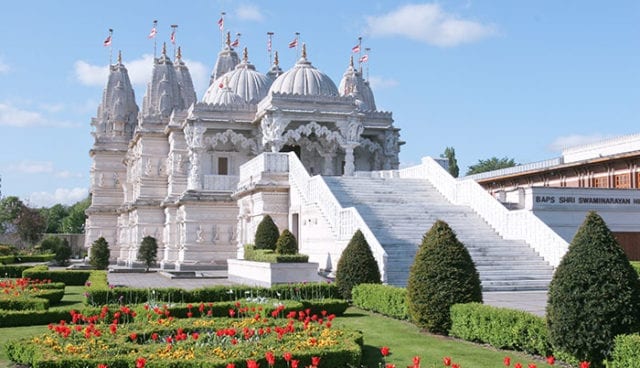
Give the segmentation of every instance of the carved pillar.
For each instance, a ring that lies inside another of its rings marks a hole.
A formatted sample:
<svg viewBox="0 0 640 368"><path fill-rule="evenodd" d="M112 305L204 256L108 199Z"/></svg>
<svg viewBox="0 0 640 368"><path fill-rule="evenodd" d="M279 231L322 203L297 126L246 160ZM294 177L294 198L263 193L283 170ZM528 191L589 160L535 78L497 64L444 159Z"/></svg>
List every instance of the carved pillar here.
<svg viewBox="0 0 640 368"><path fill-rule="evenodd" d="M344 175L347 176L353 176L353 175L355 171L355 165L354 160L355 162L354 153L353 154L354 150L358 145L357 143L348 143L344 146L345 152L345 162Z"/></svg>
<svg viewBox="0 0 640 368"><path fill-rule="evenodd" d="M261 122L262 144L265 146L269 145L272 152L279 152L282 147L285 143L282 134L289 122L283 119L280 112L276 112L275 114L268 114L263 117Z"/></svg>
<svg viewBox="0 0 640 368"><path fill-rule="evenodd" d="M187 188L189 190L198 190L202 189L202 182L200 173L201 173L200 166L201 168L201 159L202 153L200 149L196 150L190 150L190 160L191 166L188 179Z"/></svg>

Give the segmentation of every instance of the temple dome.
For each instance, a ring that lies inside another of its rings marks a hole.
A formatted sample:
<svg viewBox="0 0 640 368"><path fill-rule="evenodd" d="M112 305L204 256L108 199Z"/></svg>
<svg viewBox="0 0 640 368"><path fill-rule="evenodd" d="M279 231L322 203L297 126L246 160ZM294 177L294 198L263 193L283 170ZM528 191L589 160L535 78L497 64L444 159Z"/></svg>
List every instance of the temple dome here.
<svg viewBox="0 0 640 368"><path fill-rule="evenodd" d="M231 46L230 33L227 33L226 38L225 46L219 53L217 57L216 62L211 74L210 81L209 85L214 85L216 81L226 73L233 70L240 62L238 55Z"/></svg>
<svg viewBox="0 0 640 368"><path fill-rule="evenodd" d="M203 98L203 102L208 103L214 103L217 99L217 94L221 93L224 88L219 87L222 86L228 88L234 93L242 98L246 102L252 104L256 104L266 96L272 81L269 77L255 70L255 66L249 63L247 49L245 48L243 55L243 60L236 66L234 70L225 74L214 83L210 85Z"/></svg>
<svg viewBox="0 0 640 368"><path fill-rule="evenodd" d="M354 67L353 56L351 56L350 64L345 72L339 86L339 92L341 96L349 96L353 97L359 110L364 111L376 110L376 106L374 96L368 82L363 79L361 70L360 72Z"/></svg>
<svg viewBox="0 0 640 368"><path fill-rule="evenodd" d="M302 56L293 68L285 72L274 80L268 94L275 93L293 94L304 95L309 95L338 96L338 90L335 84L328 76L312 66L306 57L306 46L303 44Z"/></svg>

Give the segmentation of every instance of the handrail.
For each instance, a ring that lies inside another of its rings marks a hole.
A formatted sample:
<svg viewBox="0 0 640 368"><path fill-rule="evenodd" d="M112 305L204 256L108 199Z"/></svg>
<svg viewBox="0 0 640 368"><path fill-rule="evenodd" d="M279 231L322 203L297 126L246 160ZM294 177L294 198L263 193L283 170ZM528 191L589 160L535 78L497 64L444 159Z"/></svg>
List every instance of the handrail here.
<svg viewBox="0 0 640 368"><path fill-rule="evenodd" d="M559 264L561 259L568 249L568 243L537 217L528 211L510 211L496 200L476 182L470 179L456 180L434 160L429 157L424 157L421 165L399 170L400 178L420 178L429 180L434 187L450 201L455 204L469 206L503 237L507 239L513 239L524 240L533 248L548 262L555 267Z"/></svg>

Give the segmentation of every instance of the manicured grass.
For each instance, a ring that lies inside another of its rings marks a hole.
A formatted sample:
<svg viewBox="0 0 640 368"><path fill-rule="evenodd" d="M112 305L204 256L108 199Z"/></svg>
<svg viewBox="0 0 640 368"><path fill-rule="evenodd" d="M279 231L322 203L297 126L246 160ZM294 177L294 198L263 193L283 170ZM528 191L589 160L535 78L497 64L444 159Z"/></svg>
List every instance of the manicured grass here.
<svg viewBox="0 0 640 368"><path fill-rule="evenodd" d="M6 368L11 366L11 362L8 360L4 350L4 344L9 340L32 336L43 333L47 330L47 326L28 326L26 327L16 327L0 328L0 368Z"/></svg>
<svg viewBox="0 0 640 368"><path fill-rule="evenodd" d="M85 286L65 286L65 294L60 304L50 308L53 310L58 309L67 309L71 308L80 309L84 306L83 302L85 297L84 298Z"/></svg>
<svg viewBox="0 0 640 368"><path fill-rule="evenodd" d="M400 367L411 366L413 357L418 355L421 359L421 368L443 367L442 357L451 357L453 362L460 364L462 368L489 368L502 367L504 356L511 356L512 366L519 361L525 368L530 363L535 363L539 367L549 367L541 358L535 358L524 354L498 350L463 341L441 336L428 334L420 331L417 327L408 322L400 321L378 315L352 307L348 309L344 316L336 319L334 325L364 331L363 367L378 367L382 360L380 347L388 346L391 352L385 361Z"/></svg>

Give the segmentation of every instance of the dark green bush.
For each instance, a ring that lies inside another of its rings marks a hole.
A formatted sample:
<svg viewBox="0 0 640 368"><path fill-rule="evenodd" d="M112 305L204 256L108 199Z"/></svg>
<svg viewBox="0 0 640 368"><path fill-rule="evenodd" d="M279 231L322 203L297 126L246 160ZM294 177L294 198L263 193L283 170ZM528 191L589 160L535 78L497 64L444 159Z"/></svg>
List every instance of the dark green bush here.
<svg viewBox="0 0 640 368"><path fill-rule="evenodd" d="M146 271L150 271L148 269L156 263L158 246L155 238L150 236L144 237L138 250L137 259L138 261L142 261L146 267Z"/></svg>
<svg viewBox="0 0 640 368"><path fill-rule="evenodd" d="M270 249L256 249L251 245L245 245L244 250L244 259L250 261L272 263L308 263L308 255L300 254L279 254Z"/></svg>
<svg viewBox="0 0 640 368"><path fill-rule="evenodd" d="M606 367L615 368L640 368L640 334L633 334L631 335L619 335L615 338L613 351L612 351L610 364Z"/></svg>
<svg viewBox="0 0 640 368"><path fill-rule="evenodd" d="M0 299L0 310L24 311L29 310L36 310L40 311L45 310L49 308L49 300L45 298L19 297L21 298Z"/></svg>
<svg viewBox="0 0 640 368"><path fill-rule="evenodd" d="M33 279L46 280L50 280L53 282L61 282L68 286L80 286L84 285L88 278L91 271L79 270L66 270L56 271L34 267L24 269L21 276Z"/></svg>
<svg viewBox="0 0 640 368"><path fill-rule="evenodd" d="M54 306L60 304L61 301L64 296L66 290L62 289L54 289L46 290L46 289L38 292L37 297L38 298L44 299L48 300L49 304L49 306Z"/></svg>
<svg viewBox="0 0 640 368"><path fill-rule="evenodd" d="M90 256L89 263L95 268L99 270L104 270L108 268L109 262L110 252L108 243L104 237L101 237L92 243L90 250Z"/></svg>
<svg viewBox="0 0 640 368"><path fill-rule="evenodd" d="M31 326L40 325L45 325L51 323L57 323L63 320L68 322L71 321L71 317L70 312L71 308L67 309L59 309L58 308L51 310L18 310L14 311L10 310L0 310L0 326L5 327ZM100 308L83 308L80 312L86 315L94 315L100 312Z"/></svg>
<svg viewBox="0 0 640 368"><path fill-rule="evenodd" d="M45 252L56 253L56 249L59 247L62 242L62 238L59 237L54 235L50 235L43 239L39 245L40 251Z"/></svg>
<svg viewBox="0 0 640 368"><path fill-rule="evenodd" d="M0 264L6 265L16 263L16 260L14 255L8 255L6 256L0 256Z"/></svg>
<svg viewBox="0 0 640 368"><path fill-rule="evenodd" d="M20 278L25 270L32 268L32 266L24 265L0 265L0 277L15 278Z"/></svg>
<svg viewBox="0 0 640 368"><path fill-rule="evenodd" d="M626 256L601 217L594 212L590 212L574 237L567 252L556 270L549 288L547 310L547 319L550 338L555 349L565 351L580 360L590 361L593 367L600 367L611 351L616 335L638 332L640 328L640 282L637 274L630 264Z"/></svg>
<svg viewBox="0 0 640 368"><path fill-rule="evenodd" d="M381 277L378 265L373 255L369 245L361 231L357 230L342 253L337 266L336 276L335 280L338 288L345 299L351 299L351 291L354 286L365 283L381 283Z"/></svg>
<svg viewBox="0 0 640 368"><path fill-rule="evenodd" d="M387 285L375 284L361 284L356 286L352 290L352 294L353 304L360 308L378 313L394 318L404 320L409 318L407 306L407 292L405 288L396 287Z"/></svg>
<svg viewBox="0 0 640 368"><path fill-rule="evenodd" d="M314 299L312 300L301 300L302 305L304 310L309 309L311 314L321 315L323 311L328 315L333 314L337 316L343 315L346 310L349 306L349 302L345 300L341 299L324 299L322 300Z"/></svg>
<svg viewBox="0 0 640 368"><path fill-rule="evenodd" d="M16 262L20 263L37 262L48 262L54 259L56 255L52 253L48 253L46 254L22 255L17 255L16 258Z"/></svg>
<svg viewBox="0 0 640 368"><path fill-rule="evenodd" d="M409 315L415 324L431 332L446 335L451 327L450 308L453 304L476 302L482 302L482 297L479 277L474 264L466 248L459 242L452 229L444 221L438 220L425 235L411 268L407 287Z"/></svg>
<svg viewBox="0 0 640 368"><path fill-rule="evenodd" d="M282 255L294 255L298 253L298 245L295 237L289 230L285 229L279 237L276 243L276 253Z"/></svg>
<svg viewBox="0 0 640 368"><path fill-rule="evenodd" d="M71 247L66 239L62 239L62 241L59 246L55 250L55 256L54 258L57 264L65 266L69 264L69 259L71 258L72 252Z"/></svg>
<svg viewBox="0 0 640 368"><path fill-rule="evenodd" d="M275 251L276 247L276 243L279 237L279 230L278 228L269 215L265 215L261 222L259 224L256 230L255 239L255 249L270 249Z"/></svg>
<svg viewBox="0 0 640 368"><path fill-rule="evenodd" d="M490 344L496 348L523 351L532 354L547 356L551 353L551 347L548 337L545 319L526 312L504 308L494 307L477 303L468 303L466 304L456 304L452 306L450 312L452 325L449 332L451 336L474 342Z"/></svg>
<svg viewBox="0 0 640 368"><path fill-rule="evenodd" d="M633 261L631 262L630 262L632 266L638 274L640 278L640 261Z"/></svg>

